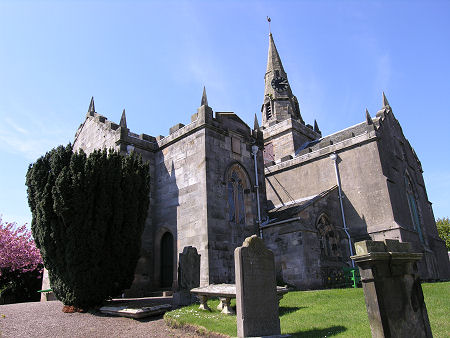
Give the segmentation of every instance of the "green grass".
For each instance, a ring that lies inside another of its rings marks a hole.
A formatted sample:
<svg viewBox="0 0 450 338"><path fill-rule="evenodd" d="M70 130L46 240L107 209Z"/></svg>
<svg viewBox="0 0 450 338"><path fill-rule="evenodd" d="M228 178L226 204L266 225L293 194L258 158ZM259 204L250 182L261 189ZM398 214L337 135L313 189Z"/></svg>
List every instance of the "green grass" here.
<svg viewBox="0 0 450 338"><path fill-rule="evenodd" d="M334 289L331 290L289 292L280 302L280 318L282 334L289 334L295 337L371 337L370 329L365 306L363 289ZM209 300L208 304L213 312L206 312L198 309L198 303L166 313L164 318L169 325L180 327L184 325L188 325L203 328L207 331L216 332L235 337L237 333L236 324L236 316L229 316L221 314L216 308L219 300ZM450 322L447 317L450 312L450 282L441 283L422 284L425 300L434 337L448 337L450 332ZM232 307L236 303L232 301Z"/></svg>

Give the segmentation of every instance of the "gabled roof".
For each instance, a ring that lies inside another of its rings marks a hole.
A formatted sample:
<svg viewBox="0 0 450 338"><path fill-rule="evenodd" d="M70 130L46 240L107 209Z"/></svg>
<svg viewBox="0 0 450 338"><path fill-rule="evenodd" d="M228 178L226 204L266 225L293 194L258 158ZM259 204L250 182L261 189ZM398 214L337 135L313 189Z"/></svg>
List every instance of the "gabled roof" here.
<svg viewBox="0 0 450 338"><path fill-rule="evenodd" d="M267 211L269 218L274 220L274 222L278 222L287 219L296 215L300 212L308 207L315 202L327 196L328 194L337 189L337 185L334 186L318 194L299 199L295 201L279 206L274 207L274 208ZM269 223L267 226L271 224Z"/></svg>

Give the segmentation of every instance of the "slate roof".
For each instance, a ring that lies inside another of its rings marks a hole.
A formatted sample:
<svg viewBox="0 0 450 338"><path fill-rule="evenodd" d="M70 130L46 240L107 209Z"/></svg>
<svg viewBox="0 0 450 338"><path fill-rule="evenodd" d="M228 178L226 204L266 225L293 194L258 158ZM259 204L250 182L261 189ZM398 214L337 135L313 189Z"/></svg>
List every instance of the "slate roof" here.
<svg viewBox="0 0 450 338"><path fill-rule="evenodd" d="M274 220L274 222L278 222L295 216L300 212L315 202L326 196L331 192L337 189L337 184L329 189L322 192L316 195L306 197L271 209L267 211L269 218Z"/></svg>

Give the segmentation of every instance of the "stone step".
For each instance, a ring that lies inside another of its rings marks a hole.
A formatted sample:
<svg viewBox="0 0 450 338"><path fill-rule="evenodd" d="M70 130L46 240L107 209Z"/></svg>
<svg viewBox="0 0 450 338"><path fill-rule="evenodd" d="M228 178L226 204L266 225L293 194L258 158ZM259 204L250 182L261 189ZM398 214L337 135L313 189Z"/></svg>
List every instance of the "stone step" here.
<svg viewBox="0 0 450 338"><path fill-rule="evenodd" d="M149 293L148 296L149 297L168 297L173 295L173 291L171 290L157 290L159 291L154 291Z"/></svg>

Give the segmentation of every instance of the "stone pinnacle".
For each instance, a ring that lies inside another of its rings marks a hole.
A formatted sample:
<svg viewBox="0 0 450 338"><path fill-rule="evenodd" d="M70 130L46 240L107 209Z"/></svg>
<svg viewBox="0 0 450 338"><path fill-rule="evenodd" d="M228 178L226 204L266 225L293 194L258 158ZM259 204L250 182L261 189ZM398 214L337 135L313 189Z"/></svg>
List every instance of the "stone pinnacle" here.
<svg viewBox="0 0 450 338"><path fill-rule="evenodd" d="M319 128L318 125L317 121L315 119L314 121L314 131L318 133L321 133Z"/></svg>
<svg viewBox="0 0 450 338"><path fill-rule="evenodd" d="M366 120L368 125L374 124L373 123L372 119L367 108L366 109Z"/></svg>
<svg viewBox="0 0 450 338"><path fill-rule="evenodd" d="M390 106L388 101L385 95L384 90L382 94L383 100L383 107L388 107Z"/></svg>
<svg viewBox="0 0 450 338"><path fill-rule="evenodd" d="M94 99L92 95L89 107L88 112L95 112L95 110Z"/></svg>
<svg viewBox="0 0 450 338"><path fill-rule="evenodd" d="M204 85L203 92L201 102L201 106L206 105L204 106L208 106L208 102L206 92L205 86Z"/></svg>
<svg viewBox="0 0 450 338"><path fill-rule="evenodd" d="M256 114L255 112L254 123L254 130L259 130L259 126L258 119Z"/></svg>
<svg viewBox="0 0 450 338"><path fill-rule="evenodd" d="M126 119L125 109L123 109L123 110L120 121L120 126L123 127L127 128L127 124Z"/></svg>

